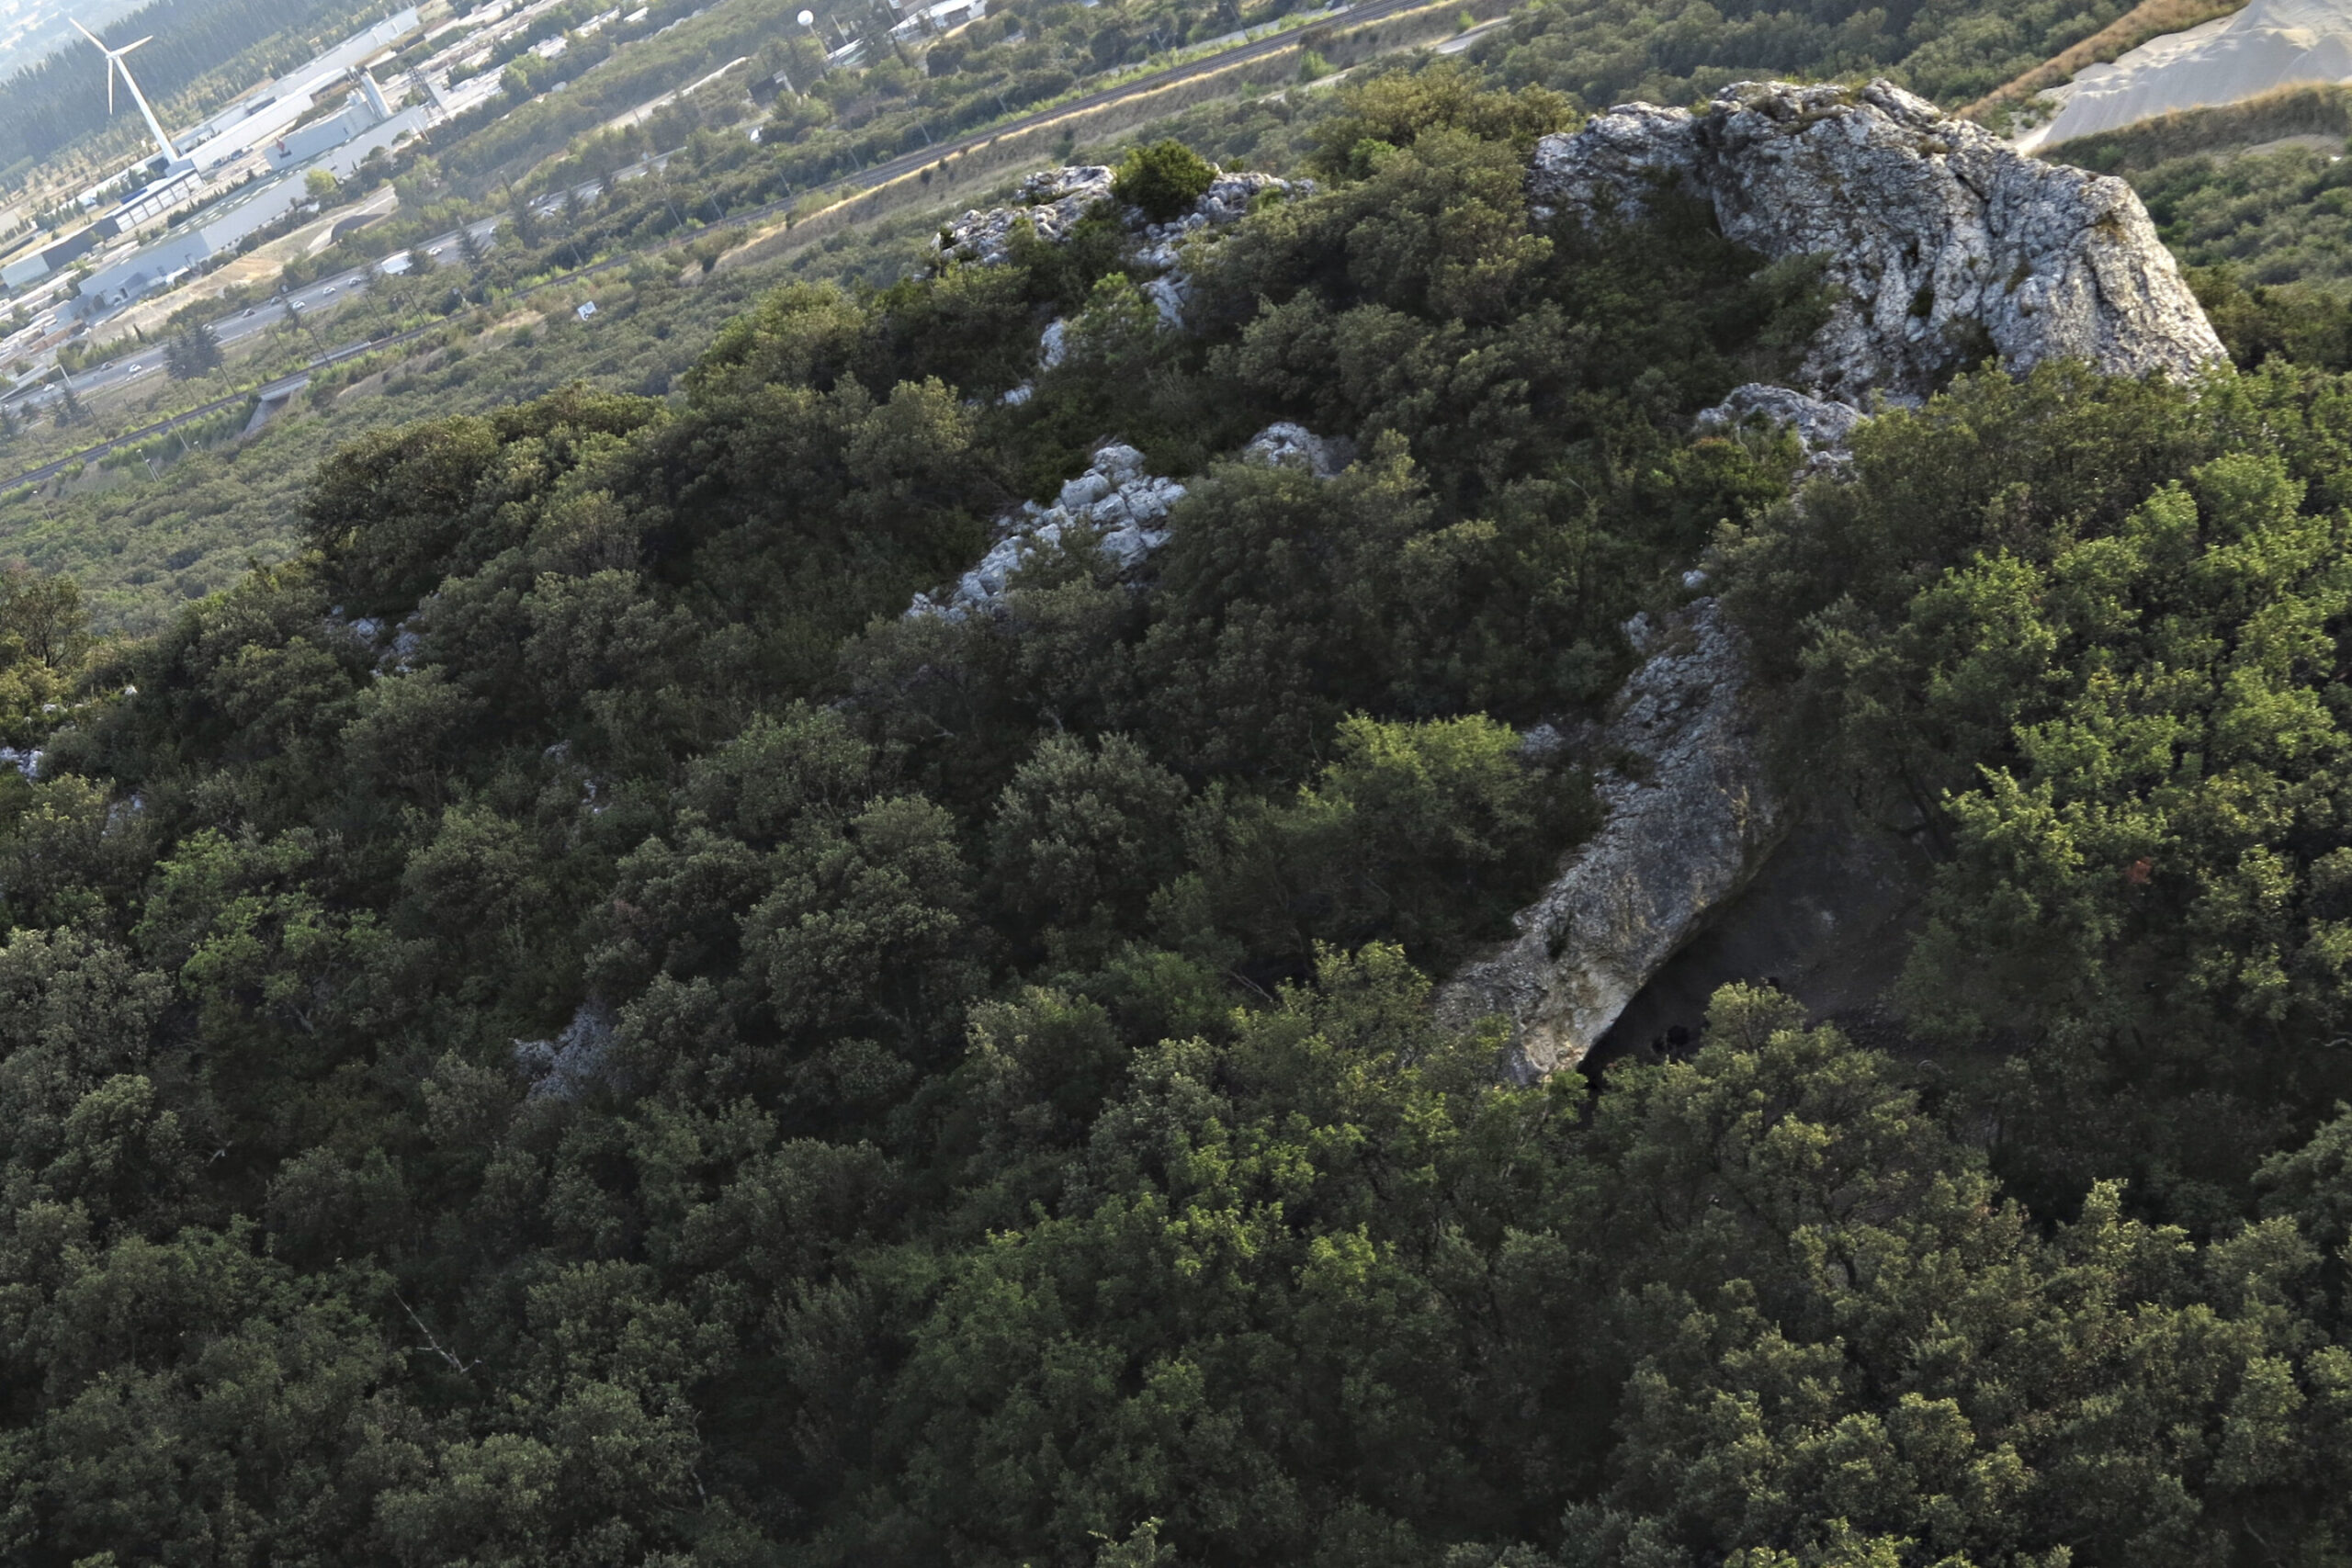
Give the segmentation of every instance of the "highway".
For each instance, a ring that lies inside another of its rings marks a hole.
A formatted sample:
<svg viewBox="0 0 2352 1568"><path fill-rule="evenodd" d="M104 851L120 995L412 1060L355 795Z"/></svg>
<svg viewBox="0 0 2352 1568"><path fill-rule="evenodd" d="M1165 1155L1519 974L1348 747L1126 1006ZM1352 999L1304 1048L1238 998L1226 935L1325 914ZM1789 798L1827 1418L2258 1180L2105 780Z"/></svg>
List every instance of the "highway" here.
<svg viewBox="0 0 2352 1568"><path fill-rule="evenodd" d="M283 291L266 303L224 314L209 323L224 348L283 322L301 320L329 310L366 289L372 274L400 275L413 269L413 253L403 251L368 265L356 267L293 290ZM166 370L164 347L151 344L73 376L73 387L83 397L120 387ZM454 230L417 246L437 265L449 265L461 248L460 231ZM6 400L11 409L30 412L53 402L63 394L52 382ZM501 220L492 218L470 226L478 243L488 246Z"/></svg>
<svg viewBox="0 0 2352 1568"><path fill-rule="evenodd" d="M975 130L762 205L731 212L707 228L674 232L648 249L655 251L688 243L717 229L747 227L780 216L812 195L852 194L877 188L948 158L1035 129L1299 48L1312 28L1300 27ZM265 304L225 314L210 324L224 347L286 320L300 321L329 310L364 289L372 272L403 273L413 264L412 252L403 252L276 297ZM1 481L0 491L40 482L125 445L138 443L256 395L241 391ZM85 396L163 372L165 361L162 345L148 345L74 378L74 389ZM1400 15L1441 9L1452 0L1367 0L1328 12L1353 28ZM322 354L293 379L371 349L400 346L441 330L437 322L377 341L348 343ZM514 298L565 285L638 258L645 252L626 252L515 292ZM52 381L5 400L11 411L29 412L55 401L62 392ZM454 230L418 246L438 265L449 265L461 231ZM492 216L469 227L480 243L487 245L503 219ZM533 203L540 216L552 216L562 206L562 195L549 195ZM616 175L623 181L667 162L666 153ZM582 197L594 196L596 186L577 186Z"/></svg>

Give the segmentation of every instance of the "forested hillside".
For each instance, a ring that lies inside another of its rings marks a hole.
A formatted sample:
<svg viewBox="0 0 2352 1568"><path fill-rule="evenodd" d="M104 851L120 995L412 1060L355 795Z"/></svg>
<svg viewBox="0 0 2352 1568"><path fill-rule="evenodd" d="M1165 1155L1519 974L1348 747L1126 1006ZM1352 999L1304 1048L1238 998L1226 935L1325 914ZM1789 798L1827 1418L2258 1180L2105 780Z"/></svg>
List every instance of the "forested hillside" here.
<svg viewBox="0 0 2352 1568"><path fill-rule="evenodd" d="M723 326L667 398L591 386L366 433L306 477L294 555L187 607L153 638L94 644L71 582L19 571L0 581L0 739L39 765L0 773L0 1542L26 1563L1394 1565L1397 1568L2142 1568L2337 1561L2352 1536L2352 932L2351 381L2287 353L2191 382L1987 367L1866 424L1829 467L1765 423L1693 431L1735 385L1790 378L1831 308L1818 265L1742 253L1690 199L1589 225L1529 212L1532 144L1579 118L1566 96L1441 66L1373 76L1302 129L1308 177L1192 252L1179 331L1135 256L1143 222L1186 211L1210 171L1172 145L1140 153L1057 243L1017 224L1002 265L943 258L890 286L788 285ZM1696 1039L1516 1086L1499 1023L1437 1024L1430 986L1497 936L1595 823L1594 755L1526 737L1589 734L1638 657L1624 626L1706 592L1747 632L1787 787L1923 847L1935 866L1865 1046L1758 978L1719 992ZM986 610L908 615L1116 444L1184 491L1140 576L1074 524L1021 564ZM1926 13L1832 20L1951 53L1951 96L2051 40L1944 30ZM1277 420L1353 448L1327 472L1241 456Z"/></svg>

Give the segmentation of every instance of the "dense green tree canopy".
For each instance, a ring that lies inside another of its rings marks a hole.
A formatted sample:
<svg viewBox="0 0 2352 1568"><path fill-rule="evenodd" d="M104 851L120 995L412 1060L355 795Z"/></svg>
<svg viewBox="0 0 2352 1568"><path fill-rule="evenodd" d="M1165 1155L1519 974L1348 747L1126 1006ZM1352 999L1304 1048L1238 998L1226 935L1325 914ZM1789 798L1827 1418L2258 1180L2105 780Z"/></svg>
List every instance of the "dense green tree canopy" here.
<svg viewBox="0 0 2352 1568"><path fill-rule="evenodd" d="M0 781L0 1542L25 1562L1394 1565L1397 1568L2160 1568L2337 1560L2352 1526L2352 1150L2344 739L2352 396L2293 355L2199 386L1988 370L1867 426L1851 466L1790 496L1795 443L1760 428L1694 435L1691 417L1740 381L1788 375L1825 305L1810 267L1760 267L1688 207L1612 232L1531 224L1518 171L1570 104L1430 70L1349 89L1318 141L1319 189L1255 213L1199 265L1185 331L1164 329L1102 211L1063 243L867 288L790 286L731 321L666 399L581 387L352 440L308 478L296 554L191 605L154 637L92 646L70 587L21 573L0 583L0 721L43 761ZM1765 985L1722 988L1693 1046L1523 1086L1503 1077L1500 1024L1435 1022L1431 980L1498 935L1596 819L1589 755L1547 761L1521 730L1600 718L1633 658L1622 623L1686 600L1700 559L1750 637L1792 787L1931 851L1917 939L1865 1044ZM1072 534L1015 572L999 615L904 615L1114 436L1187 485L1145 590ZM1335 478L1234 458L1277 418L1355 445ZM1040 372L1038 333L1061 317L1069 355Z"/></svg>

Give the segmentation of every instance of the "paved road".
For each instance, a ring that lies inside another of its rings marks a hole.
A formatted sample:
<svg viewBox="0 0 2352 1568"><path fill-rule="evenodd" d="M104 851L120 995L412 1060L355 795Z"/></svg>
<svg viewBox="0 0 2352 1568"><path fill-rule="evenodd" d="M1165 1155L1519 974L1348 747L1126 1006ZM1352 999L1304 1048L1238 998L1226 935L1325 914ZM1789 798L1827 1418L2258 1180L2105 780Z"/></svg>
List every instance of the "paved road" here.
<svg viewBox="0 0 2352 1568"><path fill-rule="evenodd" d="M780 215L810 196L873 189L948 157L1070 117L1300 47L1309 28L1298 28L976 130L757 207L733 211L706 229L673 233L650 249L658 250L686 243L717 228L744 227ZM215 321L213 330L225 345L283 321L330 309L363 288L371 270L400 274L413 266L412 253L403 252ZM60 472L254 396L239 392L0 482L0 491L43 481ZM161 347L150 347L74 378L74 389L85 395L162 371L165 360ZM1430 0L1367 0L1329 12L1354 27L1402 13L1431 9ZM435 323L378 341L347 344L319 356L300 376L373 349L406 344L441 328ZM515 298L562 286L636 259L645 253L629 251L516 292ZM437 265L448 265L460 240L458 230L417 246ZM45 385L11 401L11 407L29 412L62 395L54 385ZM479 242L486 245L503 219L492 217L470 226ZM623 181L666 164L668 153L616 174ZM552 194L533 204L541 216L554 216L564 197ZM584 198L597 191L593 182L576 188Z"/></svg>
<svg viewBox="0 0 2352 1568"><path fill-rule="evenodd" d="M280 294L266 303L220 316L210 323L220 344L229 346L280 323L329 310L365 290L372 272L396 276L413 269L413 252L403 252ZM147 345L72 376L76 393L85 396L131 383L166 369L165 351L159 345ZM454 230L417 246L437 265L449 265L461 251L460 231ZM53 382L28 390L6 401L12 409L30 412L54 402L63 393ZM488 245L501 220L492 217L469 226L479 243Z"/></svg>

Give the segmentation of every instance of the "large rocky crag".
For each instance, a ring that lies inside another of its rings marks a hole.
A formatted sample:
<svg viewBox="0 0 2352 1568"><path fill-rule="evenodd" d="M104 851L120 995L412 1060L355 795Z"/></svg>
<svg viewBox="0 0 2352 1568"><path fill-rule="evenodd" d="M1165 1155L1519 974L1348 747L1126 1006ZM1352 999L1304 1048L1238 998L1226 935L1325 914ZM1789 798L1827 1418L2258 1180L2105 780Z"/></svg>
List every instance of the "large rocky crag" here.
<svg viewBox="0 0 2352 1568"><path fill-rule="evenodd" d="M1724 432L1755 421L1792 429L1805 455L1797 483L1846 471L1849 443L1874 397L1912 400L1992 351L2014 370L2053 358L2086 358L2109 373L2194 375L2224 359L2221 345L2128 186L2021 156L1985 133L1882 81L1863 90L1749 83L1724 89L1702 113L1627 105L1538 144L1528 181L1537 220L1635 221L1669 189L1709 202L1724 234L1773 260L1816 255L1839 295L1800 373L1804 390L1752 383L1699 418L1701 432ZM1516 918L1517 936L1464 966L1438 993L1441 1013L1460 1022L1498 1012L1512 1023L1511 1068L1523 1078L1577 1065L1668 964L1754 885L1785 907L1743 912L1741 931L1702 966L1710 981L1730 977L1725 966L1758 957L1796 976L1830 976L1842 998L1856 988L1826 948L1901 923L1900 855L1875 845L1839 846L1851 823L1799 823L1800 804L1782 799L1768 781L1743 638L1703 597L1662 629L1640 619L1628 631L1645 660L1618 696L1611 721L1580 750L1597 761L1607 818L1592 838L1569 854L1543 897ZM1805 890L1868 888L1867 919L1823 921ZM1815 874L1761 874L1793 826ZM1688 995L1654 1012L1690 1011Z"/></svg>
<svg viewBox="0 0 2352 1568"><path fill-rule="evenodd" d="M1882 80L1861 89L1754 82L1724 88L1701 113L1635 104L1611 109L1576 133L1544 137L1535 152L1529 189L1539 214L1635 220L1662 189L1677 188L1711 205L1724 235L1772 259L1818 256L1839 296L1800 374L1804 389L1860 406L1873 390L1902 399L1923 397L1950 374L1995 353L2014 370L2053 357L2085 358L2109 373L2190 375L2225 355L2134 195L2123 182L2022 156L1983 128L1947 117L1928 102Z"/></svg>

